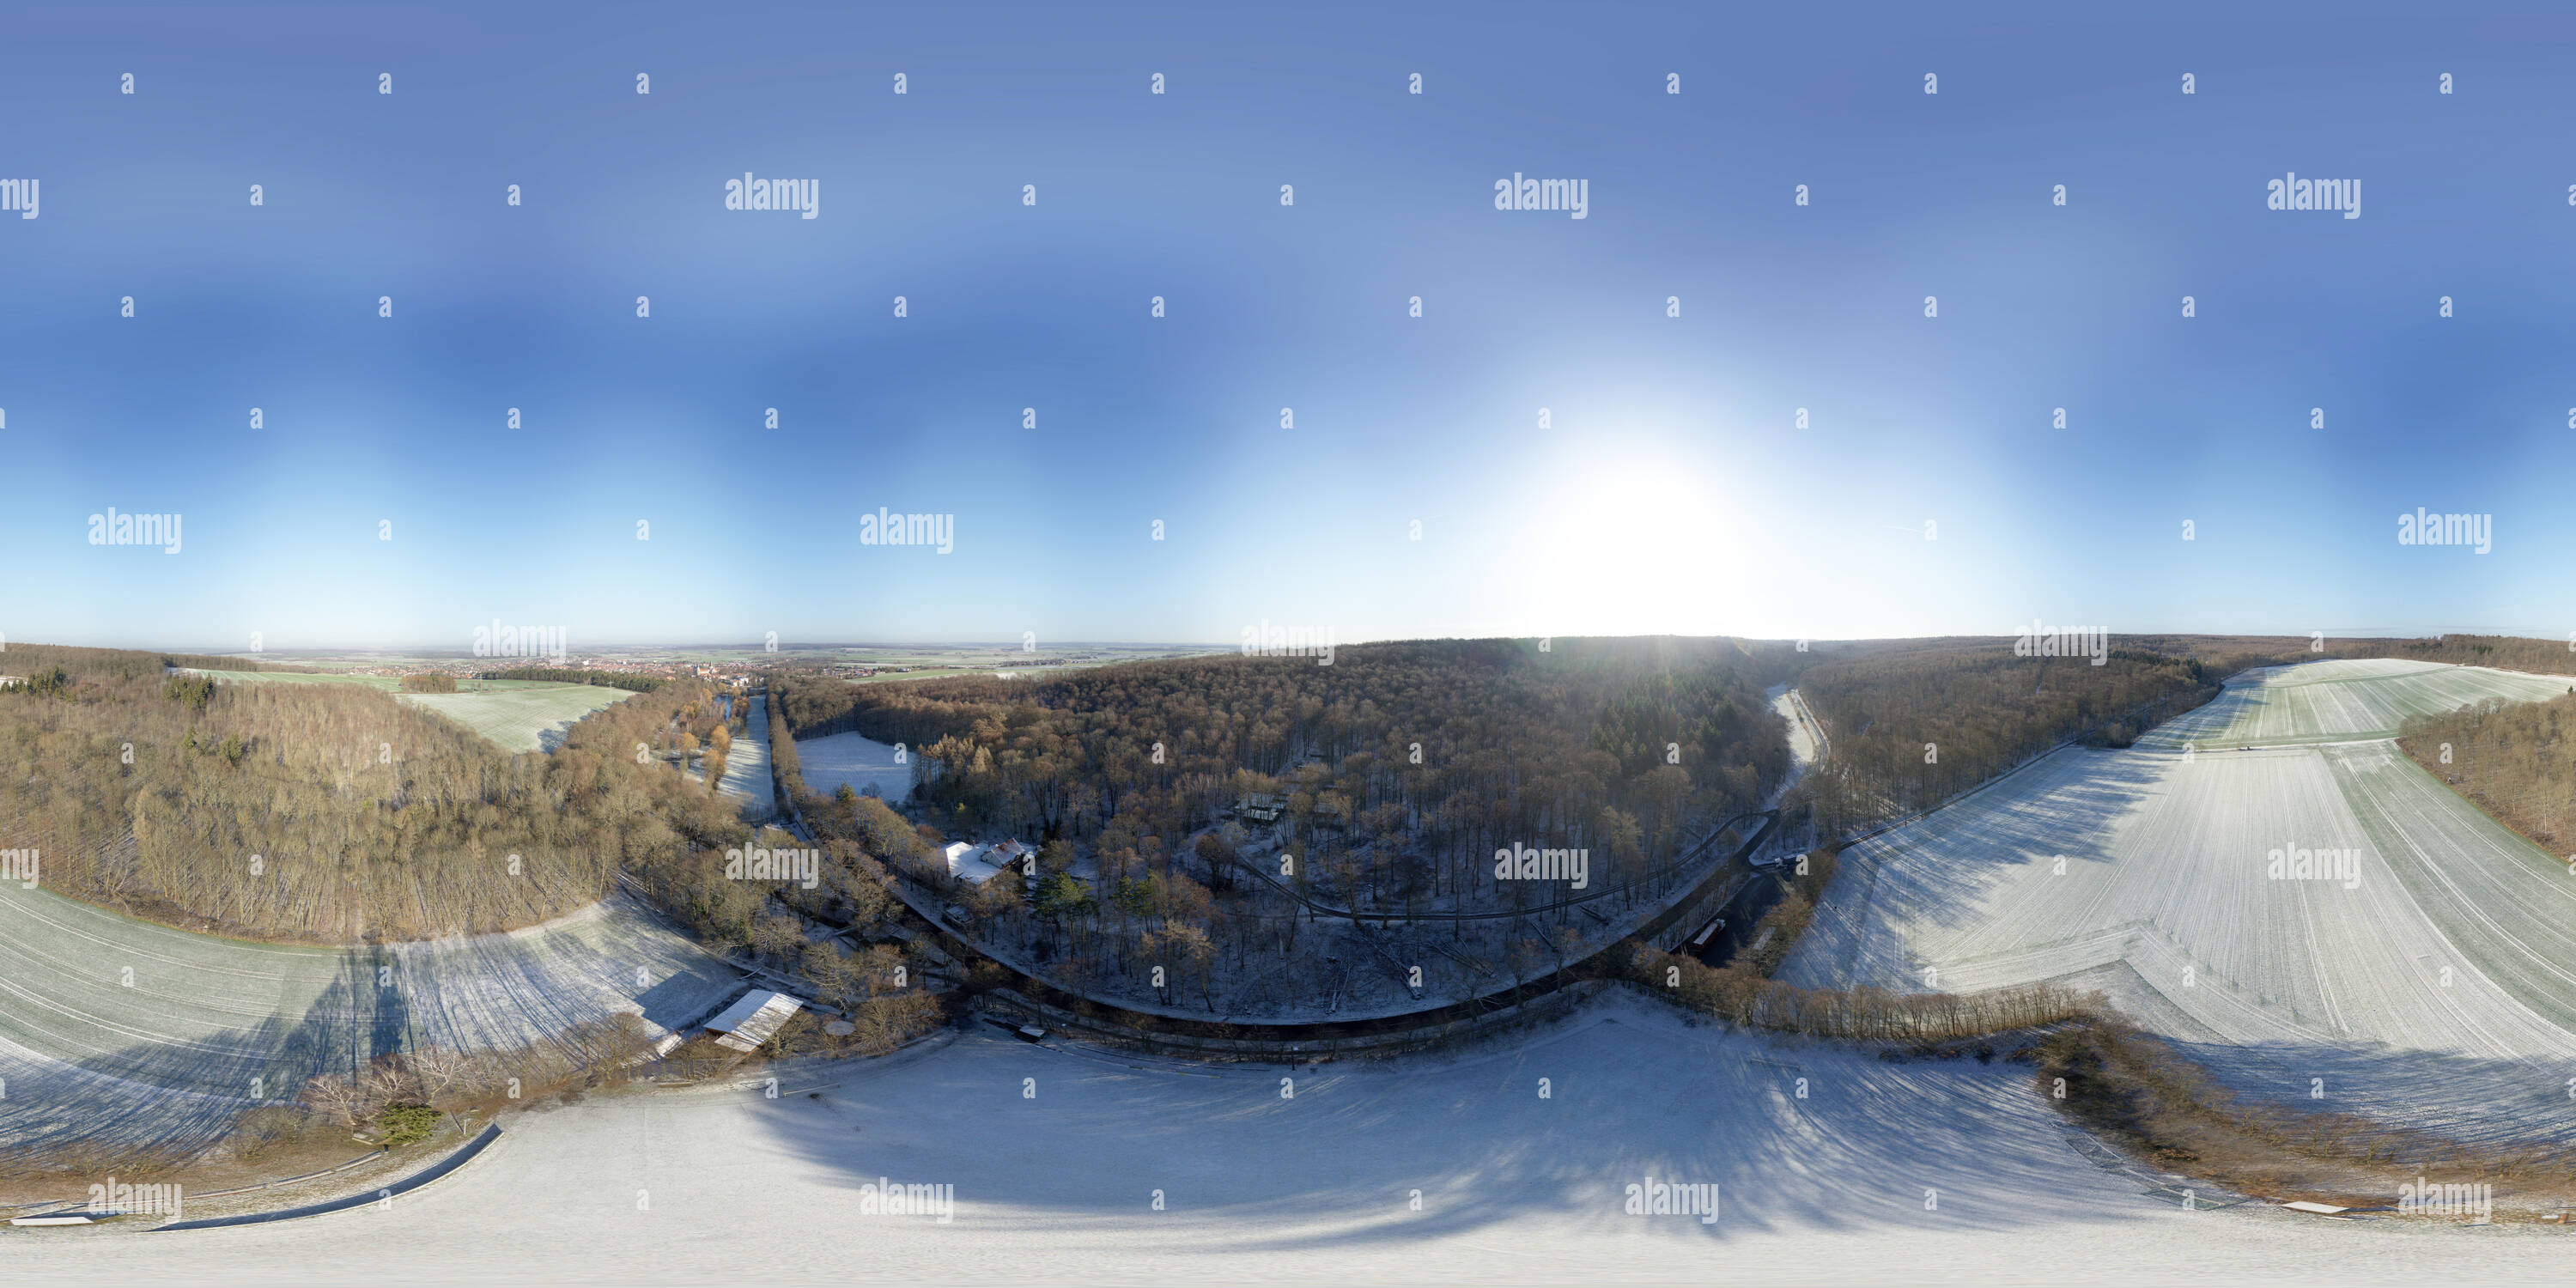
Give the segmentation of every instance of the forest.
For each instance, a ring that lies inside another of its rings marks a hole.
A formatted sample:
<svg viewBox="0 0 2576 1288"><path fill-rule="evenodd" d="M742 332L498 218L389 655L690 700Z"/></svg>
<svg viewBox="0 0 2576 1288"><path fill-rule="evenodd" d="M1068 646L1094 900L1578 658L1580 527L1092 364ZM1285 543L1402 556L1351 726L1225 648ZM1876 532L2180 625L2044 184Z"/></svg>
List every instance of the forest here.
<svg viewBox="0 0 2576 1288"><path fill-rule="evenodd" d="M1345 858L1363 867L1344 884L1389 898L1491 900L1499 894L1490 855L1514 843L1590 848L1596 881L1621 882L1669 858L1716 821L1759 806L1788 770L1783 728L1762 690L1796 665L1790 649L1718 638L1412 641L1342 648L1329 668L1306 658L1217 656L1100 667L1045 679L952 678L870 686L787 672L770 677L771 697L795 738L849 731L908 748L928 769L921 803L944 835L1080 841L1118 868L1163 852L1252 796L1280 796L1284 831L1317 867Z"/></svg>
<svg viewBox="0 0 2576 1288"><path fill-rule="evenodd" d="M2483 702L2450 713L2411 717L2402 728L2397 744L2418 764L2512 830L2552 853L2564 854L2576 845L2576 693L2536 703Z"/></svg>
<svg viewBox="0 0 2576 1288"><path fill-rule="evenodd" d="M0 845L39 849L48 887L150 919L260 939L329 943L408 939L525 927L598 899L619 867L748 835L730 804L671 769L662 756L694 727L713 724L711 697L686 683L610 707L577 725L554 754L506 755L472 733L368 686L217 683L212 677L169 674L162 654L11 644L9 663L49 682L0 690Z"/></svg>
<svg viewBox="0 0 2576 1288"><path fill-rule="evenodd" d="M2122 748L2150 727L2216 697L2227 677L2247 667L2306 659L2305 640L2119 637L2099 667L2088 658L2018 657L2010 640L1956 638L1898 642L1865 654L1813 665L1799 678L1801 696L1825 728L1832 751L1827 763L1800 784L1796 798L1812 807L1823 833L1836 835L1931 806L2063 743Z"/></svg>
<svg viewBox="0 0 2576 1288"><path fill-rule="evenodd" d="M2452 634L2433 639L2338 641L2335 654L2347 657L2387 657L2441 663L2454 663L2544 674L2576 674L2576 642L2519 637Z"/></svg>

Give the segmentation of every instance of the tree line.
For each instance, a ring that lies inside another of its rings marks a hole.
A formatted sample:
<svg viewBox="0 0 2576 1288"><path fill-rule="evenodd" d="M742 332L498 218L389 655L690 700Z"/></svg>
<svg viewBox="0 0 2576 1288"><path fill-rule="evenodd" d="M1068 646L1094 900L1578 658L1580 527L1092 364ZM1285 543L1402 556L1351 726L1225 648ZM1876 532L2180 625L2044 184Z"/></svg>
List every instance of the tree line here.
<svg viewBox="0 0 2576 1288"><path fill-rule="evenodd" d="M2576 846L2576 692L2536 703L2515 703L2493 698L2446 714L2411 716L2401 729L2397 743L2415 762L2519 834L2555 854Z"/></svg>
<svg viewBox="0 0 2576 1288"><path fill-rule="evenodd" d="M1801 695L1826 731L1832 754L1797 790L1828 836L1932 806L2065 742L2123 748L2151 727L2217 697L2225 678L2244 668L2304 657L2305 641L2193 641L2170 637L2124 637L2097 667L2090 656L2048 658L2017 655L2011 640L1915 640L1809 668L1799 679Z"/></svg>
<svg viewBox="0 0 2576 1288"><path fill-rule="evenodd" d="M952 678L868 685L785 671L769 677L770 697L796 738L848 731L909 748L924 764L918 803L944 834L1079 840L1119 867L1143 859L1147 838L1164 851L1252 795L1282 798L1287 835L1319 871L1345 855L1357 866L1350 883L1386 897L1499 898L1491 855L1507 845L1590 848L1593 880L1618 882L1663 862L1713 820L1756 807L1786 772L1785 726L1766 704L1752 650L1733 639L1423 641L1343 647L1333 659L1220 656L1120 664L1039 679ZM1530 883L1504 882L1526 898Z"/></svg>
<svg viewBox="0 0 2576 1288"><path fill-rule="evenodd" d="M65 676L57 687L0 689L0 842L40 850L44 883L62 892L159 920L267 939L337 943L511 929L545 920L599 898L618 867L748 834L731 810L658 758L711 703L701 688L679 686L612 706L576 725L556 753L508 755L464 729L367 686L219 683L206 676L168 676L158 655L13 644L31 668Z"/></svg>
<svg viewBox="0 0 2576 1288"><path fill-rule="evenodd" d="M525 666L479 672L475 678L487 680L526 680L586 684L646 693L657 691L667 681L656 677L579 668Z"/></svg>
<svg viewBox="0 0 2576 1288"><path fill-rule="evenodd" d="M2369 640L2336 642L2335 655L2349 657L2382 657L2479 666L2544 674L2576 674L2576 648L2570 641L2522 637L2452 634L2424 640Z"/></svg>

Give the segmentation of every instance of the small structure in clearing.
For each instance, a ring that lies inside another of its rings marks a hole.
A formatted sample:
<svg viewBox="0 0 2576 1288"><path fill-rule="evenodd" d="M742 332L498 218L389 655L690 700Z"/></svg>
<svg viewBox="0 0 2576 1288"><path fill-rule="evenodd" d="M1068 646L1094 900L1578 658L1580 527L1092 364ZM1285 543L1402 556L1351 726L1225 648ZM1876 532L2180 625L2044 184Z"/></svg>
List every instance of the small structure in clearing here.
<svg viewBox="0 0 2576 1288"><path fill-rule="evenodd" d="M980 886L1006 870L996 860L1002 857L994 853L995 847L982 847L963 842L954 842L943 848L949 876Z"/></svg>
<svg viewBox="0 0 2576 1288"><path fill-rule="evenodd" d="M709 1032L715 1034L718 1044L742 1052L752 1052L774 1035L802 1006L796 999L774 991L754 989L706 1024Z"/></svg>

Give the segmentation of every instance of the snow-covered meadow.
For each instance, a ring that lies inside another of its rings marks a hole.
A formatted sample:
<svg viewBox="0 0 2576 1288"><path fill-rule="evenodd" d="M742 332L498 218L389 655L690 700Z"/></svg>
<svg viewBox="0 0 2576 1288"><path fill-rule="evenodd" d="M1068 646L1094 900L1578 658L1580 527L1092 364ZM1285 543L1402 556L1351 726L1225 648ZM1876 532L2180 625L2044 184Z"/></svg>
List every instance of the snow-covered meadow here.
<svg viewBox="0 0 2576 1288"><path fill-rule="evenodd" d="M1851 848L1811 931L1782 973L1803 985L1869 983L1964 992L2043 980L2105 991L2121 1010L2188 1044L2240 1090L2363 1111L2473 1140L2576 1139L2576 1103L2565 1094L2566 1065L2576 1059L2576 890L2565 864L2498 825L2382 741L2233 750L2216 752L2062 750L1959 804ZM2300 683L2352 711L2386 712L2422 701L2426 676L2392 667L2375 682ZM2278 711L2278 699L2248 699L2246 710ZM2346 714L2347 726L2380 717Z"/></svg>
<svg viewBox="0 0 2576 1288"><path fill-rule="evenodd" d="M898 763L896 748L851 731L796 741L796 749L807 790L829 796L844 784L863 795L872 784L887 802L902 802L911 791L913 768L908 755L903 763Z"/></svg>
<svg viewBox="0 0 2576 1288"><path fill-rule="evenodd" d="M171 1234L0 1230L13 1271L49 1282L725 1282L974 1281L1125 1283L1923 1282L2042 1283L2536 1278L2563 1274L2564 1238L2544 1228L2461 1230L2426 1221L2344 1224L2184 1195L2167 1178L2083 1155L2020 1065L1963 1060L1898 1062L1692 1027L1662 1007L1613 995L1563 1024L1463 1056L1293 1068L1177 1066L977 1033L879 1061L815 1067L764 1090L608 1098L512 1119L499 1142L460 1174L387 1205L283 1224ZM1629 1213L1628 1186L1715 1184L1716 1218ZM947 1187L948 1217L872 1213L879 1182Z"/></svg>
<svg viewBox="0 0 2576 1288"><path fill-rule="evenodd" d="M2262 668L2233 679L2220 697L2157 728L2137 741L2142 748L2177 749L2194 744L2203 749L2385 738L2395 734L2409 715L2444 713L2491 697L2516 702L2544 700L2576 689L2569 678L2395 659L2351 659Z"/></svg>
<svg viewBox="0 0 2576 1288"><path fill-rule="evenodd" d="M0 1149L33 1152L74 1141L202 1142L222 1133L234 1116L265 1098L291 1098L315 1074L347 1072L384 1053L435 1047L457 1052L521 1047L617 1010L634 1011L666 1029L694 1020L720 1003L739 975L618 897L529 930L420 943L346 948L274 946L200 935L129 918L47 892L0 882Z"/></svg>

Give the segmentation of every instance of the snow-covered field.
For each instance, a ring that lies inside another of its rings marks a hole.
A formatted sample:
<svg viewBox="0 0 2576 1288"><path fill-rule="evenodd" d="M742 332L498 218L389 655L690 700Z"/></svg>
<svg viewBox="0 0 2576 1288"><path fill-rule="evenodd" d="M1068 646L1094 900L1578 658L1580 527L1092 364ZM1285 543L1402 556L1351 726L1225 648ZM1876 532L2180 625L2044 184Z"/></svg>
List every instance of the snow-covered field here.
<svg viewBox="0 0 2576 1288"><path fill-rule="evenodd" d="M2331 1108L2357 1109L2471 1139L2576 1138L2576 1106L2564 1084L2576 1051L2576 887L2563 863L2514 836L2381 741L2217 752L2063 750L1955 806L1850 849L1839 881L1783 975L1804 984L1867 982L1965 992L2039 980L2100 989L2147 1026L2190 1043L2233 1084L2256 1093L2309 1100L2319 1077ZM2346 681L2330 685L2349 709L2387 711L2416 700L2425 681L2415 670L2386 671L2387 693ZM2326 852L2327 877L2296 878L2298 851Z"/></svg>
<svg viewBox="0 0 2576 1288"><path fill-rule="evenodd" d="M382 1053L434 1046L456 1051L517 1048L615 1010L637 1011L663 1027L693 1021L721 1002L738 975L618 898L529 930L417 944L337 949L271 946L200 935L130 919L42 890L0 885L0 1149L28 1149L77 1139L145 1142L206 1140L252 1102L254 1078L267 1096L294 1095L312 1074L345 1072Z"/></svg>
<svg viewBox="0 0 2576 1288"><path fill-rule="evenodd" d="M2570 692L2576 679L2392 659L2331 660L2259 669L2232 680L2219 698L2160 727L2138 741L2141 747L2176 749L2195 742L2202 749L2384 738L2394 735L2409 715L2444 713L2489 698L2534 702Z"/></svg>
<svg viewBox="0 0 2576 1288"><path fill-rule="evenodd" d="M517 1116L497 1145L458 1175L387 1205L292 1223L157 1235L126 1229L0 1230L0 1261L24 1281L627 1283L930 1281L1469 1283L1511 1282L2000 1283L2563 1281L2568 1237L2553 1226L2463 1229L2431 1218L2330 1223L2255 1204L2228 1206L2090 1146L2037 1094L2027 1065L1907 1060L1694 1026L1662 1006L1616 990L1561 1023L1464 1053L1293 1068L1204 1066L974 1032L881 1060L812 1066L759 1090L619 1095ZM2145 1023L2183 1039L2240 1086L2300 1097L2321 1077L2332 1102L2470 1137L2575 1136L2562 1083L2576 1049L2576 898L2562 865L2469 807L2382 742L2225 752L2063 750L1957 805L1856 847L1787 974L1809 984L1863 980L1967 990L2044 978L2104 989ZM478 941L393 955L399 1001L371 1000L376 955L229 945L0 886L0 1129L158 1113L257 1064L243 1035L331 1060L412 1024L517 1031L629 998L612 973L656 949L704 962L651 926L612 913L493 941L573 935L577 946ZM953 1187L953 1218L864 1214L862 1188L881 1181ZM1715 1183L1717 1218L1626 1213L1628 1185ZM2272 849L2327 851L2337 880L2272 878ZM718 968L641 1001L649 1014L717 998ZM76 1084L28 1047L94 1066ZM137 994L113 977L123 961L139 963Z"/></svg>
<svg viewBox="0 0 2576 1288"><path fill-rule="evenodd" d="M2186 1209L2152 1177L2087 1162L2019 1066L1960 1061L1895 1063L1689 1027L1658 1007L1613 996L1565 1024L1476 1055L1300 1069L1178 1067L975 1034L878 1062L828 1066L785 1081L777 1100L753 1091L602 1099L511 1120L501 1141L460 1174L389 1204L293 1223L159 1235L102 1229L0 1231L0 1251L15 1277L48 1282L827 1282L1799 1283L1918 1282L2035 1283L2563 1279L2566 1236L2546 1228L2459 1230L2424 1221L2335 1224L2255 1206ZM1652 1181L1717 1184L1718 1219L1625 1213L1626 1186ZM862 1215L863 1187L880 1181L953 1187L953 1217Z"/></svg>
<svg viewBox="0 0 2576 1288"><path fill-rule="evenodd" d="M395 677L325 673L226 671L200 671L181 667L188 674L209 675L222 682L351 685L376 689L468 728L508 752L551 751L561 744L574 722L632 695L630 691L604 686L520 680L469 681L473 688L455 693L421 694L403 692Z"/></svg>
<svg viewBox="0 0 2576 1288"><path fill-rule="evenodd" d="M900 802L911 792L912 765L895 763L895 748L850 731L796 742L802 773L809 792L828 796L844 783L860 793L873 783L888 802Z"/></svg>
<svg viewBox="0 0 2576 1288"><path fill-rule="evenodd" d="M1766 808L1775 807L1813 766L1821 750L1821 731L1814 726L1798 695L1789 685L1775 685L1765 693L1772 710L1787 724L1787 740L1792 759L1789 773L1766 802Z"/></svg>
<svg viewBox="0 0 2576 1288"><path fill-rule="evenodd" d="M764 696L754 696L751 700L744 733L736 737L728 749L725 771L718 785L722 791L742 801L744 816L755 820L767 818L776 812L776 794L771 779L768 723Z"/></svg>
<svg viewBox="0 0 2576 1288"><path fill-rule="evenodd" d="M566 684L437 694L399 694L397 699L440 715L479 734L508 752L551 751L561 744L574 724L593 713L633 695L629 691L606 686Z"/></svg>

